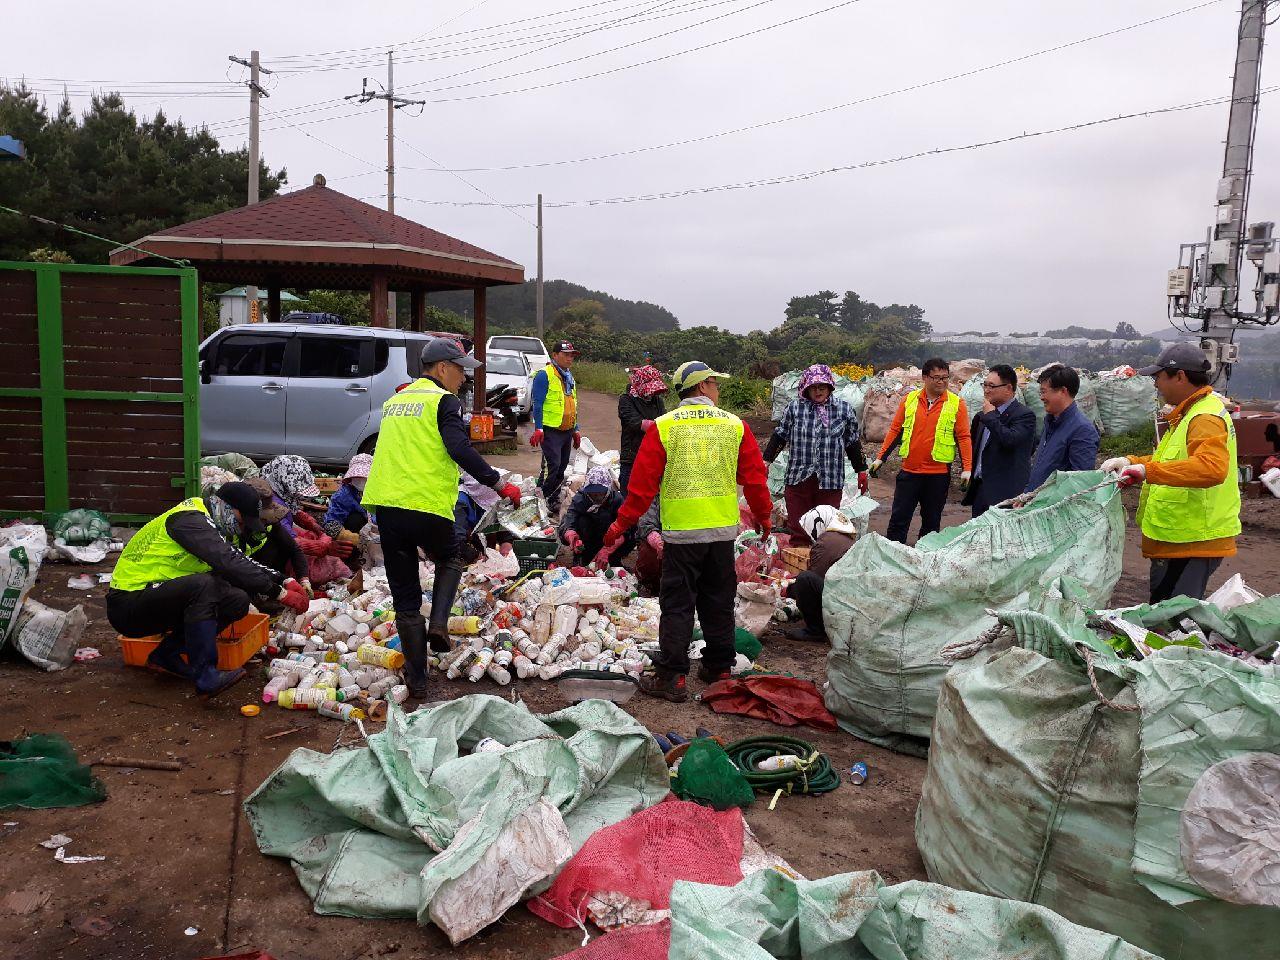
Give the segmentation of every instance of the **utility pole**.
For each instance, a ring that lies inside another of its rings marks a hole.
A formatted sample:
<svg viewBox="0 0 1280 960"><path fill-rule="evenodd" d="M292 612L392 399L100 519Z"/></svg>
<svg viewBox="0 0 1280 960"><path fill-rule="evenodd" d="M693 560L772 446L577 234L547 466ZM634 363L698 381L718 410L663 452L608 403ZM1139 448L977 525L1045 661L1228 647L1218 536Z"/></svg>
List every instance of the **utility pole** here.
<svg viewBox="0 0 1280 960"><path fill-rule="evenodd" d="M247 84L250 92L250 119L248 187L247 205L256 205L259 201L259 178L260 156L259 121L259 97L269 97L269 93L260 85L260 74L264 73L270 75L273 71L260 67L259 51L252 50L249 61L233 56L227 57L230 61L249 68L250 78ZM258 314L258 289L256 285L247 285L246 291L250 322L255 322Z"/></svg>
<svg viewBox="0 0 1280 960"><path fill-rule="evenodd" d="M387 83L383 92L377 92L369 88L369 78L362 79L362 91L358 94L347 95L344 99L357 100L361 103L367 103L373 100L386 100L387 106L387 211L394 215L395 187L394 122L396 110L406 106L416 105L420 106L425 105L425 100L406 98L394 94L394 74L393 51L387 50ZM389 304L389 313L393 327L396 323L396 301L394 292L390 292L388 296Z"/></svg>
<svg viewBox="0 0 1280 960"><path fill-rule="evenodd" d="M1233 337L1240 324L1273 324L1280 315L1280 252L1275 252L1272 222L1247 223L1260 85L1260 73L1268 0L1242 0L1237 51L1222 174L1217 186L1215 222L1202 242L1181 245L1178 269L1169 272L1168 295L1174 315L1201 320L1201 342L1215 376L1224 369L1228 378L1239 353ZM1255 263L1258 273L1253 310L1241 310L1241 276L1244 257Z"/></svg>
<svg viewBox="0 0 1280 960"><path fill-rule="evenodd" d="M544 338L544 301L543 286L544 280L543 257L543 198L540 192L537 197L537 269L536 292L536 319L537 335L540 340Z"/></svg>

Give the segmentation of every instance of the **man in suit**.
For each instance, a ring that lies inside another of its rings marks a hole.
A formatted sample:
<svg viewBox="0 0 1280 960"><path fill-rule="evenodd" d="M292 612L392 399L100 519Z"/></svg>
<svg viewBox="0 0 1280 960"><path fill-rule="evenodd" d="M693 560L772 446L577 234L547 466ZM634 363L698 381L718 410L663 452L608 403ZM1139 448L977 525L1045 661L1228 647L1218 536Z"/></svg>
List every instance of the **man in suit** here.
<svg viewBox="0 0 1280 960"><path fill-rule="evenodd" d="M972 442L975 450L973 479L961 503L972 506L973 517L978 517L992 506L1023 492L1029 479L1031 458L1034 448L1036 421L1034 413L1017 399L1017 375L1013 368L999 363L988 370L983 384L984 402L981 411L974 416L971 427Z"/></svg>

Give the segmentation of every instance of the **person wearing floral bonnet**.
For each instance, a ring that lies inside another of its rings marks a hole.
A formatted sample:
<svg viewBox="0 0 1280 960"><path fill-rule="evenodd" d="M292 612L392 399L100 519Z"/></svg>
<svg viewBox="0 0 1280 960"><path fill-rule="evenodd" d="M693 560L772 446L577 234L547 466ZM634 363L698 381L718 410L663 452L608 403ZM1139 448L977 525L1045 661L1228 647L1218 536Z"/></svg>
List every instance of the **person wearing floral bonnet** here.
<svg viewBox="0 0 1280 960"><path fill-rule="evenodd" d="M612 474L607 467L595 466L588 471L584 485L570 503L559 530L560 537L573 552L589 560L595 557L604 545L605 533L617 517L618 511L624 501L624 496L615 487ZM634 546L634 537L624 537L623 544L610 555L609 564L615 566Z"/></svg>
<svg viewBox="0 0 1280 960"><path fill-rule="evenodd" d="M800 518L815 507L822 505L840 507L845 484L845 461L847 457L857 474L859 491L865 495L869 485L865 455L862 449L858 420L850 403L834 397L834 375L827 364L814 364L805 370L800 380L797 399L791 402L765 448L764 461L772 463L784 447L789 449L784 495L791 543L796 546L807 546L812 542L800 525Z"/></svg>
<svg viewBox="0 0 1280 960"><path fill-rule="evenodd" d="M633 368L630 372L630 383L627 392L618 398L618 412L621 428L619 489L625 497L631 472L644 435L665 412L664 395L668 387L661 372L650 364Z"/></svg>

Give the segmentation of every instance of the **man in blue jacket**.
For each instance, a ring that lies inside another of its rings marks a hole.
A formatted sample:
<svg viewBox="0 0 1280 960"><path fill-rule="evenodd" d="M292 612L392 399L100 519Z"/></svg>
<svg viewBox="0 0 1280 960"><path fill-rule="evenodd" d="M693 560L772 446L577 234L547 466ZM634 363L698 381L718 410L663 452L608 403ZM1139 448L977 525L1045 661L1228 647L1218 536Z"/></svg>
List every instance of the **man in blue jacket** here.
<svg viewBox="0 0 1280 960"><path fill-rule="evenodd" d="M1074 402L1081 386L1077 372L1072 367L1056 364L1043 369L1038 376L1040 394L1046 410L1044 429L1026 489L1030 491L1039 487L1056 471L1095 470L1100 440L1099 431Z"/></svg>
<svg viewBox="0 0 1280 960"><path fill-rule="evenodd" d="M961 504L971 506L973 516L978 517L994 505L1022 493L1029 477L1031 458L1035 443L1035 414L1017 399L1018 384L1016 371L1010 365L998 364L988 369L983 382L984 400L981 410L974 416L970 432L974 451L972 480Z"/></svg>
<svg viewBox="0 0 1280 960"><path fill-rule="evenodd" d="M570 369L579 351L569 341L559 341L551 349L550 362L533 376L531 384L531 413L534 429L529 439L530 446L542 449L542 462L538 484L550 509L555 512L558 508L563 480L573 449L579 448L582 439L577 427L577 387Z"/></svg>

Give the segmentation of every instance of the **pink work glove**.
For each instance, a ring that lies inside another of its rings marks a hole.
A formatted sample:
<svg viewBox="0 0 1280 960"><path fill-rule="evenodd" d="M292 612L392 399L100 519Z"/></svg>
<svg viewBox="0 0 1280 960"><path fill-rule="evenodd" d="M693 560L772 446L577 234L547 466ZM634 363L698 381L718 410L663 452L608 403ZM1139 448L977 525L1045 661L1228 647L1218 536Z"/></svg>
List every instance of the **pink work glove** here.
<svg viewBox="0 0 1280 960"><path fill-rule="evenodd" d="M869 477L867 471L860 471L857 475L857 481L859 490L861 495L867 495L869 490Z"/></svg>
<svg viewBox="0 0 1280 960"><path fill-rule="evenodd" d="M291 579L286 581L282 589L282 594L276 598L287 607L298 613L305 613L309 606L309 601L305 591L297 581Z"/></svg>
<svg viewBox="0 0 1280 960"><path fill-rule="evenodd" d="M581 537L576 531L570 530L565 535L565 542L575 554L581 552L584 546Z"/></svg>
<svg viewBox="0 0 1280 960"><path fill-rule="evenodd" d="M1118 486L1124 488L1140 484L1145 481L1146 475L1145 465L1137 464L1126 467L1121 471L1117 482Z"/></svg>
<svg viewBox="0 0 1280 960"><path fill-rule="evenodd" d="M663 558L664 542L662 538L661 533L657 531L653 531L646 538L648 544L652 548L659 559Z"/></svg>
<svg viewBox="0 0 1280 960"><path fill-rule="evenodd" d="M543 431L540 429L535 429L531 434L528 441L530 446L536 448L541 445L543 437Z"/></svg>
<svg viewBox="0 0 1280 960"><path fill-rule="evenodd" d="M655 421L646 419L642 421L641 428L642 428L642 432L646 433L650 431L655 425Z"/></svg>
<svg viewBox="0 0 1280 960"><path fill-rule="evenodd" d="M575 431L573 435L572 445L574 449L580 448L582 438L580 432Z"/></svg>
<svg viewBox="0 0 1280 960"><path fill-rule="evenodd" d="M521 500L521 495L520 488L513 484L508 482L496 490L499 496L505 498L515 507L519 507Z"/></svg>

